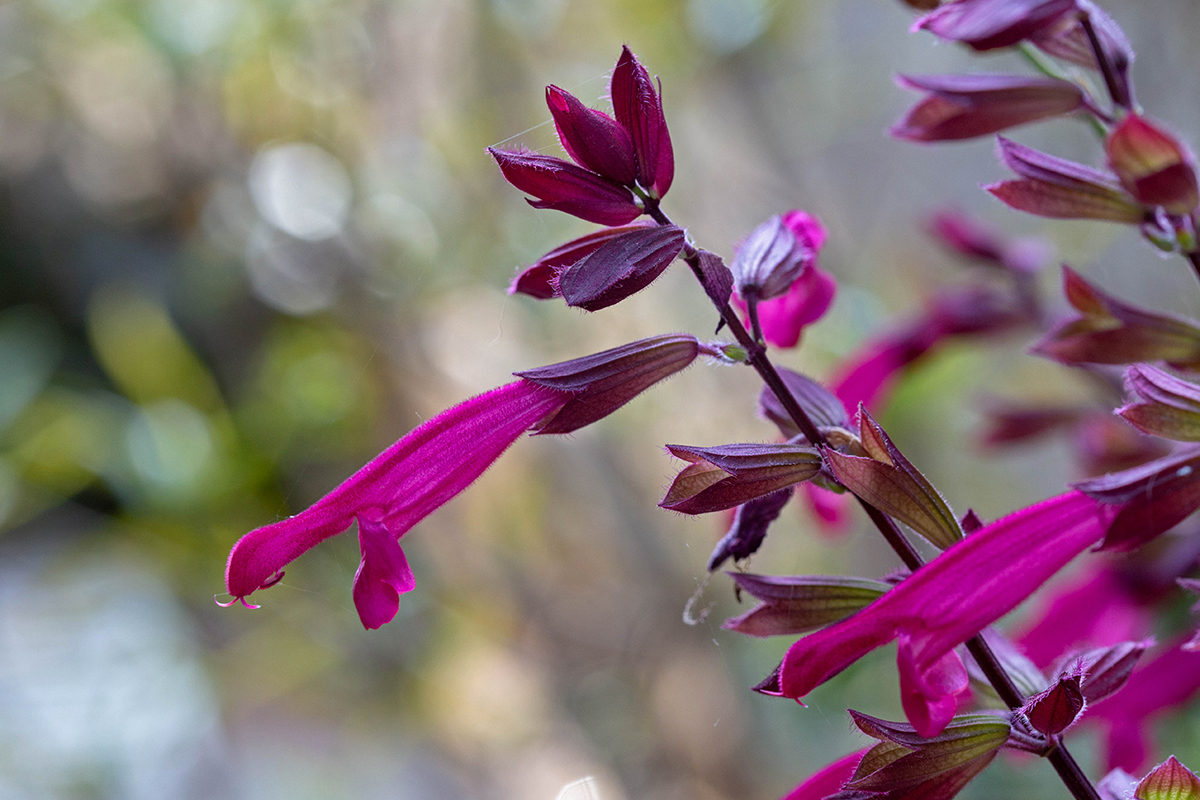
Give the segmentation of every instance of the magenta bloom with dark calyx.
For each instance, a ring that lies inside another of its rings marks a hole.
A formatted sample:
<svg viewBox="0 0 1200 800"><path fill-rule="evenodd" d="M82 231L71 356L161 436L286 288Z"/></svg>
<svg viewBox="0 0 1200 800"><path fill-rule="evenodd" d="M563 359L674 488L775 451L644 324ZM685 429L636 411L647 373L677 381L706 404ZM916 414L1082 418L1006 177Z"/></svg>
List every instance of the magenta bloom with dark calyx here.
<svg viewBox="0 0 1200 800"><path fill-rule="evenodd" d="M654 198L660 198L666 194L673 180L674 168L673 149L663 110L660 91L645 68L626 45L614 68L610 85L610 94L616 119L631 137L637 165L637 183Z"/></svg>
<svg viewBox="0 0 1200 800"><path fill-rule="evenodd" d="M1130 114L1110 133L1105 143L1109 164L1126 190L1145 206L1162 206L1170 214L1190 214L1200 202L1200 191L1198 187L1193 158L1176 138L1139 115Z"/></svg>
<svg viewBox="0 0 1200 800"><path fill-rule="evenodd" d="M1077 10L1077 0L958 0L945 4L916 21L912 30L925 29L946 40L958 41L980 51L1012 46L1050 28L1066 15Z"/></svg>
<svg viewBox="0 0 1200 800"><path fill-rule="evenodd" d="M443 412L406 435L303 512L247 533L233 546L227 566L226 588L235 601L278 582L284 567L312 547L358 523L362 560L354 582L354 602L365 628L377 628L390 621L398 610L399 594L414 588L414 579L398 540L419 522L469 486L525 431L568 433L612 413L650 385L687 367L706 346L683 334L655 337L575 360L528 371L528 377L480 395Z"/></svg>
<svg viewBox="0 0 1200 800"><path fill-rule="evenodd" d="M637 176L637 163L632 140L628 131L616 120L602 112L589 108L572 95L551 84L546 90L546 101L551 112L560 141L570 157L579 165L600 175L627 186L633 185Z"/></svg>
<svg viewBox="0 0 1200 800"><path fill-rule="evenodd" d="M916 690L931 708L946 700L931 695L931 689L953 685L957 676L943 659L957 647L1017 606L1061 568L1103 536L1115 510L1078 492L1068 492L1001 518L969 536L917 571L860 613L797 641L789 650L782 663L778 679L779 693L798 700L869 652L904 634L909 641L902 652L904 673L910 676L931 676Z"/></svg>
<svg viewBox="0 0 1200 800"><path fill-rule="evenodd" d="M803 328L821 318L832 305L837 289L836 279L817 265L817 257L827 237L826 231L817 218L800 209L794 209L759 226L739 249L731 266L738 292L732 301L748 322L746 298L751 291L755 295L757 314L764 340L778 347L794 347L799 343Z"/></svg>
<svg viewBox="0 0 1200 800"><path fill-rule="evenodd" d="M1132 224L1141 223L1147 216L1148 210L1123 188L1115 175L1050 155L1016 143L1002 137L997 137L1000 159L1011 169L1019 175L1019 179L988 185L982 187L1012 208L1043 217L1074 219L1096 219Z"/></svg>
<svg viewBox="0 0 1200 800"><path fill-rule="evenodd" d="M971 74L950 76L898 76L898 82L904 87L928 93L926 97L908 112L904 118L889 130L891 135L903 139L928 142L974 138L1052 117L1071 113L1082 108L1085 102L1082 90L1073 83L1057 79L1007 75Z"/></svg>
<svg viewBox="0 0 1200 800"><path fill-rule="evenodd" d="M488 148L507 181L515 187L537 199L528 201L533 207L559 210L591 222L606 225L623 225L637 218L643 211L630 189L612 180L558 158L525 151L510 151Z"/></svg>
<svg viewBox="0 0 1200 800"><path fill-rule="evenodd" d="M399 594L413 589L414 578L397 540L417 523L470 485L526 430L571 398L571 394L518 380L474 398L440 414L406 435L321 499L299 514L249 532L234 545L227 564L226 583L228 594L242 600L260 588L270 586L287 564L325 539L345 531L357 518L363 556L354 584L354 602L365 627L377 628L391 620L397 612Z"/></svg>

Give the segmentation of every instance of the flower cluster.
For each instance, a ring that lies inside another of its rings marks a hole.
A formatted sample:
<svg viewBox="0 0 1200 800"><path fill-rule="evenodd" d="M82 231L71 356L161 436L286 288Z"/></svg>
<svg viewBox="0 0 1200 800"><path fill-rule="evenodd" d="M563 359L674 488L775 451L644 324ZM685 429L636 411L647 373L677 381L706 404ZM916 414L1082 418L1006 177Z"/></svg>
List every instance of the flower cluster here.
<svg viewBox="0 0 1200 800"><path fill-rule="evenodd" d="M877 743L832 764L789 794L788 799L952 797L1008 747L1048 758L1077 799L1098 796L1062 740L1075 724L1105 725L1111 766L1139 770L1149 756L1147 719L1200 690L1197 639L1185 636L1145 660L1154 608L1200 585L1187 577L1200 555L1200 528L1179 531L1200 502L1200 385L1164 368L1200 371L1200 323L1124 302L1063 265L1064 293L1074 313L1051 322L1038 295L1035 274L1047 257L1041 246L1009 241L967 217L947 212L935 217L930 230L953 254L983 269L969 283L931 293L919 314L869 340L823 381L773 365L768 347L793 348L834 302L837 281L816 264L828 233L816 217L798 208L769 218L748 233L729 261L698 247L659 207L674 178L674 157L658 85L626 46L611 75L612 116L551 85L546 102L568 160L529 152L489 149L503 176L538 208L562 211L605 227L558 246L518 273L509 291L598 312L646 288L678 259L686 263L735 341L706 343L686 334L666 334L562 363L517 373L518 380L462 403L410 432L307 510L250 532L233 546L225 578L235 602L278 582L287 563L356 522L362 555L352 594L364 627L387 624L415 580L398 542L413 526L467 487L525 432L565 435L602 418L704 354L717 363L751 366L763 382L758 412L777 427L780 441L666 446L684 464L665 492L661 507L688 515L733 510L733 523L710 556L708 570L752 557L798 486L828 520L845 520L852 497L906 566L903 572L881 577L732 573L734 584L759 603L724 627L751 636L802 635L755 691L800 701L868 653L896 640L899 696L908 722L892 722L852 710L854 725ZM977 137L1066 114L1088 118L1103 138L1106 167L1079 165L998 137L1001 159L1018 177L985 188L1009 206L1047 217L1100 219L1135 225L1156 246L1180 252L1200 270L1195 215L1200 199L1193 158L1177 139L1137 110L1130 71L1133 49L1115 22L1086 0L954 0L928 11L913 27L981 52L1017 46L1036 53L1046 75L901 76L900 83L926 95L891 131L896 137L925 142ZM992 404L990 444L1012 444L1067 427L1076 430L1083 478L1048 499L986 523L970 509L961 515L873 416L903 372L949 339L1041 329L1031 353L1089 373L1108 391L1096 408L1030 408ZM1101 797L1200 797L1200 779L1172 758L1139 780L1117 770L1100 783ZM1092 547L1083 580L1063 588L1013 640L992 627ZM1050 66L1059 62L1101 75L1109 96L1102 103L1084 83ZM1113 377L1112 365L1125 366L1124 388ZM1183 547L1158 537L1174 528Z"/></svg>

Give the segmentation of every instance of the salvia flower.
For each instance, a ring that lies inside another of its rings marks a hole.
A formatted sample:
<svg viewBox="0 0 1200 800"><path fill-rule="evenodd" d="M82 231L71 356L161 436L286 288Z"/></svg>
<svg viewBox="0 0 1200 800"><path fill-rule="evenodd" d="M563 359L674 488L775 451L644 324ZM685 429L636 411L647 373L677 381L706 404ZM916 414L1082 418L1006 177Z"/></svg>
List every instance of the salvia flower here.
<svg viewBox="0 0 1200 800"><path fill-rule="evenodd" d="M1074 490L1021 510L993 522L954 545L858 614L797 641L784 657L777 681L779 695L798 699L874 649L904 634L908 642L900 649L901 675L932 677L920 689L935 690L947 675L947 657L956 647L1014 608L1073 558L1103 536L1115 510ZM936 734L933 724L924 733ZM937 699L924 695L931 704Z"/></svg>
<svg viewBox="0 0 1200 800"><path fill-rule="evenodd" d="M1063 269L1064 293L1068 301L1081 315L1056 326L1031 348L1031 352L1068 364L1092 363L1119 364L1161 360L1181 366L1200 366L1200 324L1176 315L1148 311L1126 303L1104 292L1064 264Z"/></svg>
<svg viewBox="0 0 1200 800"><path fill-rule="evenodd" d="M379 628L397 614L400 593L410 591L416 583L398 540L412 527L469 486L525 431L540 424L541 432L569 432L611 413L651 384L685 368L703 348L693 337L678 335L655 338L528 373L529 377L484 393L437 415L396 442L324 497L299 514L249 532L234 545L227 564L226 587L233 599L243 601L254 592L277 583L286 565L322 541L344 531L357 519L362 559L354 580L353 598L362 623L366 628Z"/></svg>
<svg viewBox="0 0 1200 800"><path fill-rule="evenodd" d="M916 21L913 26L914 30L926 29L943 39L961 42L978 51L1012 46L1052 27L1065 16L1077 10L1077 0L956 0L945 4Z"/></svg>
<svg viewBox="0 0 1200 800"><path fill-rule="evenodd" d="M1135 57L1133 49L1123 30L1109 15L1089 0L1077 0L1080 9L1088 18L1100 44L1101 52L1114 79L1116 92L1113 98L1116 105L1126 108L1133 106L1133 90L1129 72ZM1038 32L1030 40L1036 47L1053 56L1093 70L1102 70L1079 15L1065 15L1055 24Z"/></svg>
<svg viewBox="0 0 1200 800"><path fill-rule="evenodd" d="M1107 137L1105 147L1109 164L1126 190L1145 206L1160 206L1170 214L1190 214L1200 202L1200 198L1193 158L1173 136L1139 114L1128 114Z"/></svg>
<svg viewBox="0 0 1200 800"><path fill-rule="evenodd" d="M625 225L644 213L642 207L637 203L631 190L615 181L555 157L533 153L525 150L510 151L489 147L488 151L495 160L506 180L518 189L537 199L526 201L535 208L555 209L601 225Z"/></svg>
<svg viewBox="0 0 1200 800"><path fill-rule="evenodd" d="M1178 441L1200 441L1200 386L1182 379L1149 364L1132 364L1125 371L1125 387L1132 401L1114 412L1143 432Z"/></svg>
<svg viewBox="0 0 1200 800"><path fill-rule="evenodd" d="M914 726L883 720L850 709L851 716L859 730L880 741L865 754L843 792L833 796L839 800L866 797L893 800L908 798L950 799L991 762L997 753L1009 740L1013 728L1004 714L983 712L954 717L937 735L926 735Z"/></svg>
<svg viewBox="0 0 1200 800"><path fill-rule="evenodd" d="M1074 112L1084 107L1086 97L1078 86L1068 81L1015 75L972 74L948 76L898 76L898 82L904 87L927 93L926 97L889 131L892 136L902 139L927 142L975 138L1029 123Z"/></svg>
<svg viewBox="0 0 1200 800"><path fill-rule="evenodd" d="M690 463L676 477L659 505L664 508L692 515L728 509L808 480L817 474L821 467L821 455L817 449L808 445L788 443L763 444L739 443L706 448L677 445L666 445L671 454Z"/></svg>
<svg viewBox="0 0 1200 800"><path fill-rule="evenodd" d="M785 214L773 217L758 227L739 248L730 266L737 292L732 301L746 315L748 298L753 297L763 336L766 341L779 347L793 347L798 344L804 327L819 320L832 305L837 289L836 279L817 265L817 257L827 237L826 230L817 218L800 209L793 209Z"/></svg>
<svg viewBox="0 0 1200 800"><path fill-rule="evenodd" d="M656 88L647 71L628 47L624 46L614 69L610 85L610 94L616 119L630 135L636 159L636 179L640 187L654 198L661 198L669 190L674 174L673 148L663 112L660 87Z"/></svg>
<svg viewBox="0 0 1200 800"><path fill-rule="evenodd" d="M1004 181L982 187L1012 208L1043 217L1075 219L1096 219L1135 224L1143 222L1149 213L1137 199L1125 190L1115 175L1049 155L998 136L1000 160L1021 177L1016 180Z"/></svg>
<svg viewBox="0 0 1200 800"><path fill-rule="evenodd" d="M761 601L759 605L743 614L725 621L723 628L754 636L793 635L810 631L841 620L866 607L889 590L892 585L884 581L862 578L835 576L770 576L736 572L729 572L738 588Z"/></svg>

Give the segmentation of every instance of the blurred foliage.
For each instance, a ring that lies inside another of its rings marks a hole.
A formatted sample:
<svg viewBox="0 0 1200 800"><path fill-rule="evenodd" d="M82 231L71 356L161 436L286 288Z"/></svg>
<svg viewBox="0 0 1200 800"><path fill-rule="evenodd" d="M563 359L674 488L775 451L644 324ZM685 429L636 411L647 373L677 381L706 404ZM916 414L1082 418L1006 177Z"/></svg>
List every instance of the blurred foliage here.
<svg viewBox="0 0 1200 800"><path fill-rule="evenodd" d="M858 742L840 711L849 704L880 715L899 714L889 658L881 654L839 676L808 711L749 693L788 643L739 639L718 627L735 606L723 576L706 585L703 565L722 523L678 518L653 508L671 466L657 443L768 439L773 433L752 415L756 384L740 371L698 366L610 419L565 441L525 440L467 494L417 528L406 545L419 580L394 622L375 634L361 631L348 594L359 553L350 534L301 558L255 612L213 606L228 548L244 531L301 509L423 418L522 369L674 329L708 335L716 320L686 276L673 274L622 306L589 316L503 294L512 270L587 227L529 207L499 179L482 148L511 141L554 151L541 86L553 82L598 103L621 42L628 42L661 78L680 164L669 210L707 247L724 253L767 214L799 205L821 216L832 232L824 263L844 284L837 309L786 362L817 374L955 270L919 233L926 213L948 204L993 211L974 185L997 174L986 141L931 151L883 139L880 132L910 101L890 85L893 71L947 71L969 63L967 54L905 33L910 17L901 3L735 0L589 3L566 0L14 0L0 9L0 795L33 798L250 797L552 800L568 782L593 774L602 800L712 800L773 796ZM969 397L982 386L1043 387L1044 375L1021 360L1018 340L985 355L955 353L920 372L887 421L953 501L992 514L1044 495L1065 478L1061 451L984 464L973 453ZM1185 0L1111 5L1146 57L1140 97L1182 130L1200 131L1200 109L1170 101L1196 95L1198 75L1179 70L1197 24ZM831 543L798 511L787 514L754 565L758 571L883 573L893 565L863 530ZM997 212L999 224L1054 236L1062 254L1168 308L1188 277L1145 283L1125 268L1158 266L1107 226L1049 226ZM1054 796L1056 787L1023 769L996 768L993 786L1023 797ZM1063 156L1095 156L1086 128L1050 125ZM709 616L691 628L679 619L694 590Z"/></svg>

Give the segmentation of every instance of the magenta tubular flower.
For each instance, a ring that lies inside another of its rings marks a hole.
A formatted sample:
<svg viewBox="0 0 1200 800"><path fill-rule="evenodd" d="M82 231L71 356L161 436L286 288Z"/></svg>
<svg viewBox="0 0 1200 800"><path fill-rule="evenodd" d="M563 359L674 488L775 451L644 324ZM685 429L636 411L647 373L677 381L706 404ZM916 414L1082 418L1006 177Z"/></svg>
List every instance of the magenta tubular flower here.
<svg viewBox="0 0 1200 800"><path fill-rule="evenodd" d="M778 694L798 700L872 650L902 635L907 637L899 655L905 701L922 699L923 712L910 720L923 736L935 735L961 677L949 653L1014 608L1068 562L1103 536L1115 510L1073 490L1001 518L954 545L858 614L797 641L786 654L778 674Z"/></svg>
<svg viewBox="0 0 1200 800"><path fill-rule="evenodd" d="M1062 17L1078 9L1077 0L957 0L941 6L915 22L912 30L926 29L943 39L962 42L979 51L1012 46L1053 27Z"/></svg>
<svg viewBox="0 0 1200 800"><path fill-rule="evenodd" d="M603 225L625 225L640 215L643 210L635 201L633 193L626 187L612 180L558 158L524 151L507 151L489 147L488 151L496 161L506 180L518 189L538 199L528 201L532 207L555 209Z"/></svg>
<svg viewBox="0 0 1200 800"><path fill-rule="evenodd" d="M679 334L653 337L599 353L529 371L519 380L478 396L449 409L410 432L302 513L249 532L234 545L227 564L226 587L234 602L277 583L285 566L310 548L358 522L362 561L355 578L353 597L364 627L376 629L396 616L399 594L412 590L415 580L397 541L417 523L469 486L525 431L535 427L539 433L569 433L608 415L650 386L688 367L701 352L713 352L693 337Z"/></svg>
<svg viewBox="0 0 1200 800"><path fill-rule="evenodd" d="M1200 652L1190 652L1182 648L1186 640L1181 640L1132 673L1125 686L1112 696L1087 708L1082 719L1087 723L1101 723L1107 727L1105 739L1108 769L1120 768L1136 774L1146 765L1155 751L1150 729L1156 718L1167 712L1178 708L1200 692Z"/></svg>
<svg viewBox="0 0 1200 800"><path fill-rule="evenodd" d="M972 74L949 76L898 76L898 82L905 87L929 94L889 131L892 136L903 139L926 142L967 139L995 133L1013 127L1077 111L1084 105L1084 94L1077 85L1063 80L1006 75Z"/></svg>
<svg viewBox="0 0 1200 800"><path fill-rule="evenodd" d="M357 518L362 558L354 583L353 599L365 628L377 628L391 620L398 610L398 594L412 590L415 580L397 540L417 523L466 488L496 460L522 433L572 398L572 394L520 380L482 394L444 412L416 428L300 514L249 532L234 545L227 564L226 583L228 594L241 601L255 591L274 584L287 564L320 542L345 530Z"/></svg>
<svg viewBox="0 0 1200 800"><path fill-rule="evenodd" d="M610 85L610 93L616 120L630 135L636 158L638 184L653 197L660 198L667 192L673 180L674 168L673 149L663 110L660 93L646 70L626 45L614 68Z"/></svg>
<svg viewBox="0 0 1200 800"><path fill-rule="evenodd" d="M821 800L838 792L855 773L864 756L870 748L865 749L852 753L832 763L810 777L787 794L782 800Z"/></svg>

